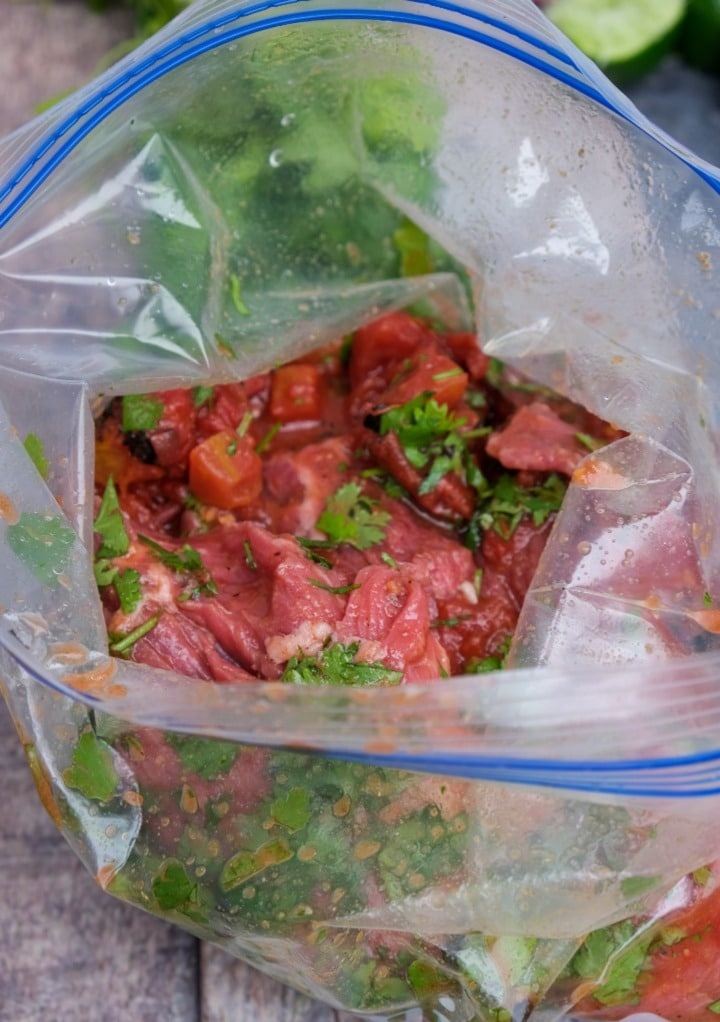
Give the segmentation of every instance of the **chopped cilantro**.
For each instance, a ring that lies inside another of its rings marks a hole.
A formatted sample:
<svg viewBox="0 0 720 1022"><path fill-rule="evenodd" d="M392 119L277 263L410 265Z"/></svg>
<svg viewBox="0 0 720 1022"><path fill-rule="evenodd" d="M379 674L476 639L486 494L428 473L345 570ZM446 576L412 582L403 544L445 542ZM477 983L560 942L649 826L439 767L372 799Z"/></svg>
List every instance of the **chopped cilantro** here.
<svg viewBox="0 0 720 1022"><path fill-rule="evenodd" d="M419 489L420 494L431 492L446 474L452 473L476 489L484 484L484 479L469 449L468 441L488 432L486 428L462 431L466 418L454 415L445 404L440 405L430 392L424 392L402 405L388 410L380 416L379 427L381 435L393 433L397 436L408 462L418 470L424 470L425 475Z"/></svg>
<svg viewBox="0 0 720 1022"><path fill-rule="evenodd" d="M633 1003L631 999L637 996L637 980L646 963L648 946L652 938L646 934L639 936L635 933L635 926L629 919L615 925L590 933L570 963L570 972L585 979L599 981L600 985L591 993L595 1000L606 1005Z"/></svg>
<svg viewBox="0 0 720 1022"><path fill-rule="evenodd" d="M238 313L244 316L250 316L250 311L242 298L240 280L237 274L233 273L230 276L230 288L232 301L235 308Z"/></svg>
<svg viewBox="0 0 720 1022"><path fill-rule="evenodd" d="M197 408L199 408L206 404L210 404L212 402L214 394L214 389L212 386L200 385L193 388L192 395L193 405Z"/></svg>
<svg viewBox="0 0 720 1022"><path fill-rule="evenodd" d="M368 686L382 684L398 684L402 678L402 673L388 668L380 662L367 663L355 659L360 644L356 641L346 646L339 642L325 646L318 656L295 655L288 662L280 680L300 684L310 684Z"/></svg>
<svg viewBox="0 0 720 1022"><path fill-rule="evenodd" d="M198 581L198 585L189 592L179 598L185 600L202 595L210 595L218 593L217 587L209 571L205 566L199 553L190 544L185 544L174 551L167 550L163 546L146 536L138 533L138 539L151 549L156 558L166 567L175 572L192 576Z"/></svg>
<svg viewBox="0 0 720 1022"><path fill-rule="evenodd" d="M81 792L86 798L106 802L115 794L118 783L118 776L115 769L112 749L107 743L97 737L93 731L86 731L80 737L74 749L70 765L63 771L63 780L68 787Z"/></svg>
<svg viewBox="0 0 720 1022"><path fill-rule="evenodd" d="M540 486L522 487L511 474L503 474L493 486L487 483L483 492L479 494L477 506L466 532L466 544L476 550L482 541L482 533L492 529L505 538L512 534L524 515L529 515L535 527L542 525L551 514L560 509L568 485L558 474L552 473Z"/></svg>
<svg viewBox="0 0 720 1022"><path fill-rule="evenodd" d="M361 587L359 583L355 583L339 586L331 586L317 579L308 578L308 583L329 593L339 595L345 595Z"/></svg>
<svg viewBox="0 0 720 1022"><path fill-rule="evenodd" d="M178 908L197 899L197 884L190 880L182 863L176 859L167 859L162 865L159 872L152 878L152 890L160 908L164 910L170 910Z"/></svg>
<svg viewBox="0 0 720 1022"><path fill-rule="evenodd" d="M161 420L164 413L164 405L158 398L147 394L133 394L124 396L122 400L122 431L142 431L154 429Z"/></svg>
<svg viewBox="0 0 720 1022"><path fill-rule="evenodd" d="M197 775L206 780L212 780L228 773L235 762L239 749L236 744L215 739L168 733L165 738L178 754L184 770L188 773Z"/></svg>
<svg viewBox="0 0 720 1022"><path fill-rule="evenodd" d="M281 428L281 423L276 420L258 442L255 449L257 453L263 453L269 446L275 436Z"/></svg>
<svg viewBox="0 0 720 1022"><path fill-rule="evenodd" d="M251 877L273 866L285 862L294 857L294 853L284 839L277 839L266 843L256 850L242 850L228 860L223 867L220 879L220 886L224 891L228 891L241 884Z"/></svg>
<svg viewBox="0 0 720 1022"><path fill-rule="evenodd" d="M257 566L249 540L245 540L243 544L245 562L248 568L252 570L257 570Z"/></svg>
<svg viewBox="0 0 720 1022"><path fill-rule="evenodd" d="M317 548L323 548L328 549L335 545L327 540L314 540L307 537L298 536L297 540L308 558L312 561L330 570L333 566L332 562L321 554L317 552Z"/></svg>
<svg viewBox="0 0 720 1022"><path fill-rule="evenodd" d="M712 1003L707 1005L707 1010L715 1014L720 1015L720 998Z"/></svg>
<svg viewBox="0 0 720 1022"><path fill-rule="evenodd" d="M711 594L706 590L703 595L703 602L705 606L712 606L713 600Z"/></svg>
<svg viewBox="0 0 720 1022"><path fill-rule="evenodd" d="M293 832L301 829L309 822L311 815L309 794L305 788L294 787L285 795L275 800L271 805L270 810L273 820Z"/></svg>
<svg viewBox="0 0 720 1022"><path fill-rule="evenodd" d="M129 550L130 540L124 525L116 489L111 476L106 485L96 519L94 523L94 531L103 539L95 557L100 559L118 557L124 555Z"/></svg>
<svg viewBox="0 0 720 1022"><path fill-rule="evenodd" d="M391 517L388 512L376 509L377 502L363 493L359 483L349 481L327 498L326 505L316 524L317 528L324 533L333 544L345 543L361 550L365 550L386 538L384 528L389 522Z"/></svg>
<svg viewBox="0 0 720 1022"><path fill-rule="evenodd" d="M643 876L639 875L626 877L621 880L621 891L623 896L630 901L638 898L656 888L661 881L661 878L654 876Z"/></svg>
<svg viewBox="0 0 720 1022"><path fill-rule="evenodd" d="M577 432L575 435L575 439L584 447L589 451L593 452L605 446L605 442L584 432Z"/></svg>
<svg viewBox="0 0 720 1022"><path fill-rule="evenodd" d="M47 478L49 463L45 455L42 441L35 433L29 433L24 440L23 444L28 455L39 473L43 479Z"/></svg>
<svg viewBox="0 0 720 1022"><path fill-rule="evenodd" d="M123 613L130 614L136 609L142 598L141 575L135 568L128 568L117 572L113 580Z"/></svg>
<svg viewBox="0 0 720 1022"><path fill-rule="evenodd" d="M127 634L115 633L109 634L110 643L109 646L110 652L116 655L125 655L138 640L150 632L158 623L160 615L156 613Z"/></svg>
<svg viewBox="0 0 720 1022"><path fill-rule="evenodd" d="M49 587L56 587L58 580L58 576L64 572L69 562L70 552L76 537L72 530L61 518L37 512L23 512L17 521L7 527L6 534L7 544L15 555L40 582Z"/></svg>

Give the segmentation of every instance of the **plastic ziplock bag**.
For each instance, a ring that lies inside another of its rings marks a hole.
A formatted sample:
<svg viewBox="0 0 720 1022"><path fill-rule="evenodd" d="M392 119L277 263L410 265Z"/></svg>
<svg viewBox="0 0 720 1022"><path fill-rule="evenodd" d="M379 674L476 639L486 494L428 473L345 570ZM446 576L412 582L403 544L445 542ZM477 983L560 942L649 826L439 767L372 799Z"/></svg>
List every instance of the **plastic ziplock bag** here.
<svg viewBox="0 0 720 1022"><path fill-rule="evenodd" d="M419 1012L457 1020L576 1016L616 1018L640 1008L690 1019L713 1018L720 1002L716 970L720 883L717 855L718 717L718 367L713 345L717 316L718 174L649 125L528 3L309 3L200 3L104 76L6 140L0 150L1 627L2 684L44 801L97 880L111 892L219 943L276 976L336 1006L397 1018ZM587 458L570 489L527 599L506 672L421 686L342 692L266 683L220 687L110 658L92 567L92 414L114 395L243 378L316 347L387 311L422 302L451 326L473 319L484 350L620 426L627 438ZM395 238L410 221L430 236L433 273L400 276ZM38 472L23 440L39 437L47 464Z"/></svg>

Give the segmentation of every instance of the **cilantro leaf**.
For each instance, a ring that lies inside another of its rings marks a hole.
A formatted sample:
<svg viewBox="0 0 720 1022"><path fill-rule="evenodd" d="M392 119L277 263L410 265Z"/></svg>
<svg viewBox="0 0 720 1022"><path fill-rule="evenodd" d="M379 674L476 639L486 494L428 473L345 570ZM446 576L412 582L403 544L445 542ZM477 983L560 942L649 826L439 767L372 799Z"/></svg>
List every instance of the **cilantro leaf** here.
<svg viewBox="0 0 720 1022"><path fill-rule="evenodd" d="M160 614L155 614L128 633L109 633L110 642L109 646L110 652L116 655L125 655L140 638L147 634L157 625L160 618Z"/></svg>
<svg viewBox="0 0 720 1022"><path fill-rule="evenodd" d="M301 829L309 822L311 815L309 794L305 788L294 787L284 796L275 800L270 807L271 815L275 821L293 832Z"/></svg>
<svg viewBox="0 0 720 1022"><path fill-rule="evenodd" d="M206 404L211 404L214 396L214 386L198 385L192 389L192 398L194 407L199 408Z"/></svg>
<svg viewBox="0 0 720 1022"><path fill-rule="evenodd" d="M168 733L165 740L177 751L184 770L190 774L194 774L206 780L212 780L228 773L235 762L239 750L236 744L215 739Z"/></svg>
<svg viewBox="0 0 720 1022"><path fill-rule="evenodd" d="M43 479L47 478L49 463L45 455L42 441L35 433L29 433L23 442L26 451L34 465Z"/></svg>
<svg viewBox="0 0 720 1022"><path fill-rule="evenodd" d="M163 910L170 910L178 908L197 898L197 884L192 882L186 872L184 865L178 859L167 859L162 865L159 871L152 879L152 889L159 906Z"/></svg>
<svg viewBox="0 0 720 1022"><path fill-rule="evenodd" d="M468 441L486 432L485 428L478 430L461 430L467 419L454 415L445 404L440 405L428 390L402 405L384 412L379 419L380 435L395 434L409 463L418 470L426 470L418 492L424 494L431 492L445 475L452 473L473 487L484 484L484 478L469 449Z"/></svg>
<svg viewBox="0 0 720 1022"><path fill-rule="evenodd" d="M112 751L109 745L97 737L93 731L87 731L81 735L73 751L71 763L63 773L63 780L68 787L81 792L86 798L106 802L113 796L118 784L118 776L115 769Z"/></svg>
<svg viewBox="0 0 720 1022"><path fill-rule="evenodd" d="M317 520L316 527L326 535L335 544L345 543L361 550L365 550L385 539L385 527L392 518L388 512L377 509L377 501L363 494L361 487L357 482L348 482L327 498L325 508Z"/></svg>
<svg viewBox="0 0 720 1022"><path fill-rule="evenodd" d="M504 474L492 485L486 482L478 497L476 509L466 531L466 544L476 550L482 541L483 532L493 529L505 539L513 533L524 516L529 514L535 527L542 525L551 514L559 510L566 493L567 483L557 473L551 473L542 484L531 487L521 486L513 475Z"/></svg>
<svg viewBox="0 0 720 1022"><path fill-rule="evenodd" d="M61 518L37 512L23 512L17 522L8 526L6 532L7 545L24 565L40 582L49 587L55 587L58 581L58 577L68 567L70 552L76 537L71 528L65 524Z"/></svg>
<svg viewBox="0 0 720 1022"><path fill-rule="evenodd" d="M150 430L156 427L164 414L164 404L155 396L144 394L124 395L122 402L122 431L141 431Z"/></svg>
<svg viewBox="0 0 720 1022"><path fill-rule="evenodd" d="M647 950L652 938L649 934L637 939L634 926L629 919L618 924L590 933L581 947L570 962L570 972L584 979L599 981L600 985L592 992L592 996L601 1003L607 1005L632 1003L630 999L637 994L637 980L647 961Z"/></svg>
<svg viewBox="0 0 720 1022"><path fill-rule="evenodd" d="M117 572L113 580L123 613L130 614L137 608L142 598L141 575L136 569L130 568Z"/></svg>
<svg viewBox="0 0 720 1022"><path fill-rule="evenodd" d="M94 530L102 537L102 542L96 553L96 558L111 558L124 555L129 549L130 541L124 525L116 489L111 476L106 485L96 519L94 523Z"/></svg>
<svg viewBox="0 0 720 1022"><path fill-rule="evenodd" d="M138 534L138 539L150 548L157 560L165 566L176 573L189 575L195 578L199 584L190 592L183 595L182 599L189 599L201 595L212 595L218 592L217 587L210 573L204 564L198 551L186 543L172 552L145 535Z"/></svg>
<svg viewBox="0 0 720 1022"><path fill-rule="evenodd" d="M280 681L303 684L370 686L381 684L395 685L402 680L402 672L390 669L378 661L370 663L355 660L360 645L357 641L346 646L339 642L325 647L318 656L296 655L289 660L281 677Z"/></svg>

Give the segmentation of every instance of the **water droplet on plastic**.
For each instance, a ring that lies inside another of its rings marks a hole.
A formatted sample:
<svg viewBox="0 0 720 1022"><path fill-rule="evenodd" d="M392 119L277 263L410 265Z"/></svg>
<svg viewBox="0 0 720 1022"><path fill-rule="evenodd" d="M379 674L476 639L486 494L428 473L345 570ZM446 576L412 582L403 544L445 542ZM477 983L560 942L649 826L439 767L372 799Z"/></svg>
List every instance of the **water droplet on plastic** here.
<svg viewBox="0 0 720 1022"><path fill-rule="evenodd" d="M591 543L586 541L580 541L577 546L577 550L580 555L584 556L590 553L592 549Z"/></svg>
<svg viewBox="0 0 720 1022"><path fill-rule="evenodd" d="M283 127L289 127L295 120L296 116L294 112L290 112L284 115L283 115L280 122Z"/></svg>
<svg viewBox="0 0 720 1022"><path fill-rule="evenodd" d="M116 283L116 279L112 277L108 277L106 281L107 285L110 287L114 287Z"/></svg>
<svg viewBox="0 0 720 1022"><path fill-rule="evenodd" d="M280 166L282 162L282 150L278 148L271 151L269 156L268 161L271 167L276 168Z"/></svg>

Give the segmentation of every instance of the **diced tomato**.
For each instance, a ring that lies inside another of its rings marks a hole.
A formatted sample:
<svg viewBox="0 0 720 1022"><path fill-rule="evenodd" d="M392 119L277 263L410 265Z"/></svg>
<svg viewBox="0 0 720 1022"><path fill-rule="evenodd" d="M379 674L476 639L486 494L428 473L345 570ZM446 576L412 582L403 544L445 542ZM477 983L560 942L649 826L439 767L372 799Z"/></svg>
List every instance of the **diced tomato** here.
<svg viewBox="0 0 720 1022"><path fill-rule="evenodd" d="M247 506L259 497L262 489L262 460L257 453L249 436L239 436L231 431L221 431L204 440L191 451L189 462L189 485L194 496L203 503L227 510L234 510Z"/></svg>
<svg viewBox="0 0 720 1022"><path fill-rule="evenodd" d="M320 368L316 365L307 363L292 363L275 370L272 379L269 410L272 417L283 422L316 421L321 418L322 398L322 377Z"/></svg>
<svg viewBox="0 0 720 1022"><path fill-rule="evenodd" d="M422 323L403 312L389 314L364 327L357 330L354 336L348 368L351 386L354 387L362 382L369 375L381 369L394 366L405 358L412 356L427 337L429 333Z"/></svg>
<svg viewBox="0 0 720 1022"><path fill-rule="evenodd" d="M468 376L454 360L438 352L420 352L410 363L397 379L393 380L380 397L381 402L388 405L401 405L426 392L431 392L439 404L454 408L463 400L468 385Z"/></svg>

